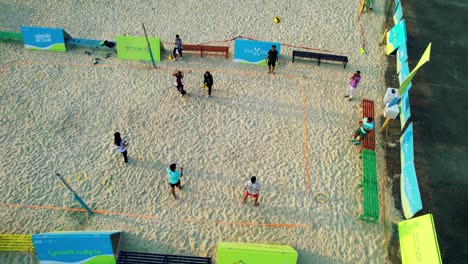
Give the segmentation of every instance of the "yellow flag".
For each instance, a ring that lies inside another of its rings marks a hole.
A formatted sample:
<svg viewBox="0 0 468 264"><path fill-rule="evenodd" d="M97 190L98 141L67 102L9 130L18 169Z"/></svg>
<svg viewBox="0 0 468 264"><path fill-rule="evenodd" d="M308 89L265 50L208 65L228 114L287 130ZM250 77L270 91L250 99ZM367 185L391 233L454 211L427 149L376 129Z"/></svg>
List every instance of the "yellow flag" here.
<svg viewBox="0 0 468 264"><path fill-rule="evenodd" d="M428 47L427 47L419 61L417 65L416 66L401 84L398 90L398 93L402 96L406 90L409 84L414 77L419 68L423 66L425 63L429 61L430 57L431 47L432 43L429 43Z"/></svg>

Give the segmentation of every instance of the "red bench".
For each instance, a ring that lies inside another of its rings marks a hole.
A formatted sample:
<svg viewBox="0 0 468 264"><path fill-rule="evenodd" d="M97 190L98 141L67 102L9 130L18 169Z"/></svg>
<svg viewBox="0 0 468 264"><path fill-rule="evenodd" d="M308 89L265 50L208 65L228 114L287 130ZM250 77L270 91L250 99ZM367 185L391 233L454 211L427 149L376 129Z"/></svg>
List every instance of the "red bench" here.
<svg viewBox="0 0 468 264"><path fill-rule="evenodd" d="M225 53L225 58L227 59L228 57L229 47L225 46L214 46L196 45L184 45L183 47L183 51L191 51L200 52L202 58L205 52L214 52Z"/></svg>
<svg viewBox="0 0 468 264"><path fill-rule="evenodd" d="M374 101L367 99L363 99L360 105L362 109L363 113L363 118L366 117L371 117L374 121L375 124L374 105ZM362 146L359 152L360 154L362 150L362 149L367 148L365 149L375 150L375 127L374 130L368 133L366 137L364 138Z"/></svg>

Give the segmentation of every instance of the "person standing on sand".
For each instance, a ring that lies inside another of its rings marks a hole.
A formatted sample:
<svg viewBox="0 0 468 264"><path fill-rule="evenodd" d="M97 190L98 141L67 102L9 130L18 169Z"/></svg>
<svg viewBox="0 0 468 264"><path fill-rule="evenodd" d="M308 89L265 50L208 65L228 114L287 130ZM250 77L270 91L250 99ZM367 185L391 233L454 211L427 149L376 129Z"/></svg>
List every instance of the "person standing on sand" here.
<svg viewBox="0 0 468 264"><path fill-rule="evenodd" d="M117 131L114 135L114 143L117 147L117 151L123 154L125 164L128 164L127 149L128 143L124 140L121 137L120 133L118 132Z"/></svg>
<svg viewBox="0 0 468 264"><path fill-rule="evenodd" d="M187 93L184 89L185 83L183 77L184 79L184 74L180 71L176 70L173 74L173 75L175 79L175 85L177 89L181 94L182 96L187 94Z"/></svg>
<svg viewBox="0 0 468 264"><path fill-rule="evenodd" d="M244 189L246 192L244 197L242 203L246 203L245 202L248 197L248 196L252 196L254 199L254 206L258 206L259 204L258 202L260 187L259 183L256 181L256 177L254 176L248 181L246 181L244 185Z"/></svg>
<svg viewBox="0 0 468 264"><path fill-rule="evenodd" d="M181 167L180 172L176 171L176 163L172 163L166 170L168 174L168 180L171 187L171 192L175 200L176 200L175 187L177 187L180 191L182 188L180 178L181 177L183 176L183 167Z"/></svg>
<svg viewBox="0 0 468 264"><path fill-rule="evenodd" d="M278 52L276 49L276 45L273 45L270 51L269 51L266 59L269 70L268 74L269 73L275 74L274 70L275 70L276 63L278 59Z"/></svg>
<svg viewBox="0 0 468 264"><path fill-rule="evenodd" d="M353 139L348 140L352 143L356 145L358 145L363 141L367 134L373 130L374 129L374 125L372 117L364 117L359 123L360 126L359 127L355 132L353 138Z"/></svg>
<svg viewBox="0 0 468 264"><path fill-rule="evenodd" d="M211 96L211 89L214 82L213 83L213 78L209 71L206 71L204 75L204 84L208 89L208 96Z"/></svg>
<svg viewBox="0 0 468 264"><path fill-rule="evenodd" d="M355 90L356 90L359 83L361 79L360 72L361 71L356 71L356 72L350 79L350 80L347 93L344 97L346 98L349 97L349 101L351 101L353 98Z"/></svg>
<svg viewBox="0 0 468 264"><path fill-rule="evenodd" d="M173 50L173 56L175 61L177 58L176 54L177 55L178 54L180 59L182 59L182 51L183 47L182 40L181 40L179 35L176 35L175 42L175 46Z"/></svg>

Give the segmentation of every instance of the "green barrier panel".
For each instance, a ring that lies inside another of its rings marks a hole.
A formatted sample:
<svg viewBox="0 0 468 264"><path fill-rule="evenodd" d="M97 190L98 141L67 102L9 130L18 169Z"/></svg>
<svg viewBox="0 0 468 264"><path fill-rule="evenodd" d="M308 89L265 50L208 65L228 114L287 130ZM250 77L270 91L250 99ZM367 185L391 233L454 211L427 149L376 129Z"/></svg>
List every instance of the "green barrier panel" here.
<svg viewBox="0 0 468 264"><path fill-rule="evenodd" d="M150 55L145 37L125 36L116 36L117 48L117 57L121 59L128 60L132 60L151 61ZM159 38L148 38L149 40L154 59L155 61L160 62L160 50L161 44Z"/></svg>
<svg viewBox="0 0 468 264"><path fill-rule="evenodd" d="M427 214L422 216L418 217L398 223L398 228L400 243L400 247L402 262L402 264L438 264L442 263L435 228L432 214Z"/></svg>
<svg viewBox="0 0 468 264"><path fill-rule="evenodd" d="M262 264L266 263L271 264L297 264L298 253L291 246L281 245L257 244L229 242L221 242L218 244L217 257L218 264Z"/></svg>
<svg viewBox="0 0 468 264"><path fill-rule="evenodd" d="M22 36L20 32L10 32L0 31L0 40L12 40L21 41L23 40Z"/></svg>

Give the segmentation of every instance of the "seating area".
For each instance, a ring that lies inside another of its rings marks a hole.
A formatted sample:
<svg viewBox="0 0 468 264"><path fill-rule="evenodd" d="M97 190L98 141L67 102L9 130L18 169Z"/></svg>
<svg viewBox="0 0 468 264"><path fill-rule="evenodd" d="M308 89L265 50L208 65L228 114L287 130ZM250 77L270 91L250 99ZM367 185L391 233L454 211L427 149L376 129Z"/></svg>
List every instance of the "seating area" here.
<svg viewBox="0 0 468 264"><path fill-rule="evenodd" d="M213 53L224 53L227 60L228 56L229 48L228 46L216 46L196 45L184 45L183 48L183 52L192 51L196 52L200 52L201 57L203 57L204 54L208 52Z"/></svg>
<svg viewBox="0 0 468 264"><path fill-rule="evenodd" d="M147 253L129 252L123 251L119 251L118 259L116 263L119 264L180 264L211 264L212 262L211 258L205 257L180 256L174 255L153 254Z"/></svg>
<svg viewBox="0 0 468 264"><path fill-rule="evenodd" d="M374 107L374 101L367 99L363 99L360 105L363 114L362 117L372 117L373 120L375 120ZM362 146L359 152L361 152L364 148L366 149L375 150L375 128L374 130L367 134L368 135L364 138Z"/></svg>
<svg viewBox="0 0 468 264"><path fill-rule="evenodd" d="M361 156L363 167L363 180L360 185L363 189L363 206L364 212L360 215L360 219L364 221L375 222L379 221L379 205L378 184L376 162L376 156L374 151L366 149L365 148L361 154Z"/></svg>
<svg viewBox="0 0 468 264"><path fill-rule="evenodd" d="M319 67L322 60L333 61L337 61L342 63L344 68L346 68L346 64L348 63L348 57L339 55L326 54L310 52L293 50L292 62L294 63L296 57L303 58L311 59L315 59L318 61L318 65Z"/></svg>

